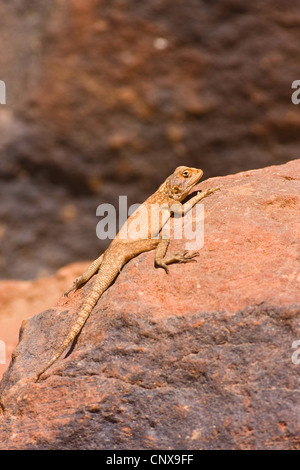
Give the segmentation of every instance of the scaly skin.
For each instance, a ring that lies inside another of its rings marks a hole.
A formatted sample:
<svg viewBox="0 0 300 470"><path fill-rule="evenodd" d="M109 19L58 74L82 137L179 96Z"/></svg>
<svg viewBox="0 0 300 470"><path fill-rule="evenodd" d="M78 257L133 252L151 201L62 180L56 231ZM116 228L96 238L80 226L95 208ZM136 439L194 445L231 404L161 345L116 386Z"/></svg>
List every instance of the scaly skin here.
<svg viewBox="0 0 300 470"><path fill-rule="evenodd" d="M39 371L36 377L36 382L44 374L63 353L80 332L95 305L104 292L112 283L119 273L122 267L131 259L144 252L156 249L155 260L156 266L161 267L168 273L168 265L174 263L186 263L196 261L195 257L200 254L196 252L190 254L186 251L166 258L166 254L170 240L160 238L156 238L164 225L173 213L184 215L189 210L199 201L220 188L208 189L203 193L199 193L184 204L180 203L186 198L190 190L199 182L204 172L200 169L185 167L177 167L172 175L168 177L155 193L146 200L128 219L108 248L100 257L95 260L83 275L75 280L73 286L67 291L65 295L81 286L98 271L92 288L81 309L71 330L60 347L46 366ZM139 231L129 231L135 223L139 216ZM156 217L160 209L161 217ZM146 214L141 220L140 214ZM155 219L156 223L150 223Z"/></svg>

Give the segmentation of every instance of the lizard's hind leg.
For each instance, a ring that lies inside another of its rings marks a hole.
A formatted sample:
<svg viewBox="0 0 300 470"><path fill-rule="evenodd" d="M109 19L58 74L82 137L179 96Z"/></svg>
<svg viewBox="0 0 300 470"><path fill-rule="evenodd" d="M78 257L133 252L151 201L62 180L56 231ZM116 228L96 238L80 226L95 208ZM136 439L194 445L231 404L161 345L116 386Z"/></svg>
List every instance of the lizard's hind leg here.
<svg viewBox="0 0 300 470"><path fill-rule="evenodd" d="M64 296L67 297L70 292L77 289L82 285L86 283L98 270L103 260L104 252L100 257L93 261L91 265L88 268L80 277L76 278L71 287L65 292Z"/></svg>

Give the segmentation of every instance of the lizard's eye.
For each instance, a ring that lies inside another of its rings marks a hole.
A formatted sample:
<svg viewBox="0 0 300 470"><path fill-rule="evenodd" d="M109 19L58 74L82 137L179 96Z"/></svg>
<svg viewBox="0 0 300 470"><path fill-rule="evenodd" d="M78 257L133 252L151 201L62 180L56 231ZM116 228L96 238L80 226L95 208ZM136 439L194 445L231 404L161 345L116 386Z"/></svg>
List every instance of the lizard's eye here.
<svg viewBox="0 0 300 470"><path fill-rule="evenodd" d="M182 175L186 178L189 177L189 171L187 170L185 170Z"/></svg>

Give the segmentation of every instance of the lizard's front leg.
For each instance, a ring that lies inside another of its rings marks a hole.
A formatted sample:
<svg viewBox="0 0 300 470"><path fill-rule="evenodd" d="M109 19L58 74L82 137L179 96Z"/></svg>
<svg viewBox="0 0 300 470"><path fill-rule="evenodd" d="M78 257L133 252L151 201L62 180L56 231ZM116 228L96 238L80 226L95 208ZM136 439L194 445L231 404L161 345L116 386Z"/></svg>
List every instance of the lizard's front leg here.
<svg viewBox="0 0 300 470"><path fill-rule="evenodd" d="M156 249L155 256L155 262L156 266L161 267L168 273L169 271L167 265L175 263L181 263L196 262L195 257L199 256L199 252L193 252L189 255L187 249L181 253L177 253L166 258L166 254L170 241L169 239L161 239L159 244ZM171 212L178 215L184 215L198 202L210 194L220 189L219 187L208 189L202 193L203 192L198 192L197 195L192 198L187 202L183 204L179 202L175 202L170 208Z"/></svg>
<svg viewBox="0 0 300 470"><path fill-rule="evenodd" d="M197 203L204 198L210 194L219 190L221 189L218 187L214 188L208 189L203 192L199 192L193 197L188 201L180 206L174 206L175 210L173 212L176 214L184 214L189 210Z"/></svg>
<svg viewBox="0 0 300 470"><path fill-rule="evenodd" d="M197 192L197 194L185 203L182 203L178 201L174 201L169 207L170 207L170 211L174 214L183 216L190 210L191 210L194 205L207 196L212 193L221 189L217 187L215 188L208 189L203 192Z"/></svg>

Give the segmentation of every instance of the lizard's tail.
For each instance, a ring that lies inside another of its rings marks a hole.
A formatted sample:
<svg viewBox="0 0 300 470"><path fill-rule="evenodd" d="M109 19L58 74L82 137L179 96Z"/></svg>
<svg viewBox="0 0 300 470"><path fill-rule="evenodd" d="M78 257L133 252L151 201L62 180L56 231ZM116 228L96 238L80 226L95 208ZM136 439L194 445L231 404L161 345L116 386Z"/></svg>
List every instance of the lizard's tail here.
<svg viewBox="0 0 300 470"><path fill-rule="evenodd" d="M63 353L66 349L73 341L77 337L84 325L94 307L99 299L103 293L114 279L119 272L119 267L115 268L117 269L112 269L109 274L111 279L106 278L105 280L98 274L93 285L89 294L82 308L79 313L77 318L69 333L56 353L44 368L40 370L36 376L36 382L38 382L41 375L49 369Z"/></svg>

